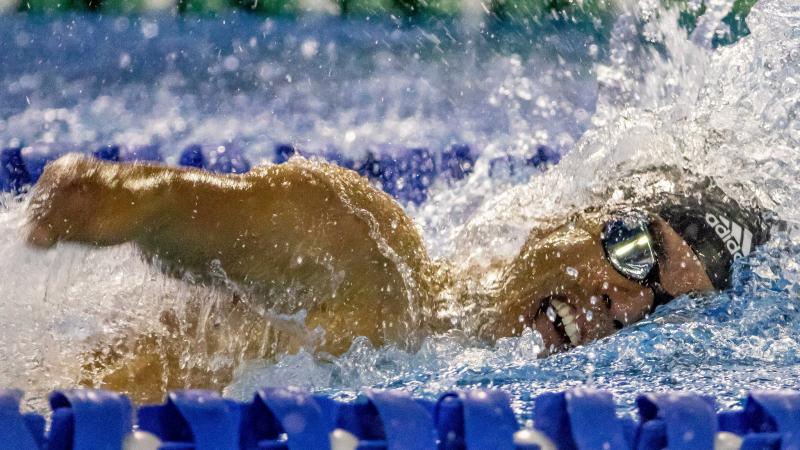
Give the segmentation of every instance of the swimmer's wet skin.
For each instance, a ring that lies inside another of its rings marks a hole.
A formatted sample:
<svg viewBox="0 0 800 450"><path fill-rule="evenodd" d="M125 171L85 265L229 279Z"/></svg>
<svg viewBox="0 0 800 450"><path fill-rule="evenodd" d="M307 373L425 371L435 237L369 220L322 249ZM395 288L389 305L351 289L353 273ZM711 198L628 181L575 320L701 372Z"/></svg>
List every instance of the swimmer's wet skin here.
<svg viewBox="0 0 800 450"><path fill-rule="evenodd" d="M62 240L103 246L132 242L168 273L178 276L188 273L203 283L214 284L221 274L237 287L221 313L226 326L198 319L199 307L189 307L185 325L169 310L161 319L168 333L138 336L111 352L98 350L87 363L84 383L126 391L139 401L158 401L167 389L185 387L222 387L230 381L238 362L306 349L321 355L344 353L358 335L367 337L374 345L393 344L412 349L426 336L459 326L487 342L521 333L528 326L540 331L548 354L593 340L644 318L657 304L680 295L726 288L732 261L766 239L765 233L730 204L719 207L679 200L649 212L585 213L533 231L492 292L470 293L443 263L431 261L412 221L395 201L352 171L319 162L295 159L286 164L262 167L239 176L151 165L107 163L77 155L68 155L48 165L31 196L28 243L47 248ZM475 306L474 324L454 324L443 316L445 298ZM201 341L207 354L222 356L206 366L180 362L187 344ZM304 311L304 326L288 325L275 317Z"/></svg>

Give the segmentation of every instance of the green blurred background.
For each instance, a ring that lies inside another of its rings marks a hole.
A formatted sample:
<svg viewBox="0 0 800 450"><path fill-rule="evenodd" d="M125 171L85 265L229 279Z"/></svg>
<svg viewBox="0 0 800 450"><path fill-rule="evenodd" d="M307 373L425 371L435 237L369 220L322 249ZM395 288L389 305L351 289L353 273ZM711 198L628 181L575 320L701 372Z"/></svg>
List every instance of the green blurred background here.
<svg viewBox="0 0 800 450"><path fill-rule="evenodd" d="M390 20L402 25L444 20L459 20L463 17L476 18L482 23L502 27L506 30L523 28L532 33L544 22L592 27L603 34L608 34L614 19L626 4L638 0L0 0L0 14L26 13L32 15L47 15L63 13L99 13L115 15L166 14L199 18L241 14L262 17L291 19L303 16L338 16L350 20ZM734 0L732 9L723 21L729 28L730 33L714 37L713 45L725 45L749 34L745 18L757 0ZM697 18L705 12L707 0L659 0L666 8L679 11L680 24L689 32L693 31Z"/></svg>
<svg viewBox="0 0 800 450"><path fill-rule="evenodd" d="M45 13L61 11L99 11L115 14L143 13L153 11L173 11L180 14L212 15L232 11L241 11L262 16L292 16L310 13L319 13L349 16L387 15L400 19L405 18L420 19L462 15L466 12L477 12L501 21L517 21L531 18L551 16L555 18L597 17L614 13L619 2L614 0L0 0L0 6L6 11L27 11L37 13ZM704 7L703 2L690 2L686 0L662 0L667 6L679 8L691 17L701 14ZM745 17L756 0L736 0L731 15Z"/></svg>

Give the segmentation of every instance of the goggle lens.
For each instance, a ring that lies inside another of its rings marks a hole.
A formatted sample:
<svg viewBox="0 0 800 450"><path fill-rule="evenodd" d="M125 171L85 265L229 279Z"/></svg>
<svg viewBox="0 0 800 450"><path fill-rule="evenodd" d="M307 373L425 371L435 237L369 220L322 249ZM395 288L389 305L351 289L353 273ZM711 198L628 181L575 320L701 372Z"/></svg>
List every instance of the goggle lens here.
<svg viewBox="0 0 800 450"><path fill-rule="evenodd" d="M657 262L654 247L653 239L648 229L649 220L643 215L632 212L626 215L613 220L606 224L602 237L602 244L610 262L615 269L628 278L638 281L644 281L653 270Z"/></svg>

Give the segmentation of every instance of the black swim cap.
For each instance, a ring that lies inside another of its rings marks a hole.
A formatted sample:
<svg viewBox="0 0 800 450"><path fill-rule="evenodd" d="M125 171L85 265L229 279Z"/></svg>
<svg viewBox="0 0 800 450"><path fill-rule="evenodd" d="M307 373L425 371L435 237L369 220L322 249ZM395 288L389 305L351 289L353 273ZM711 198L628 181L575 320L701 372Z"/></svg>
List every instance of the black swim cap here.
<svg viewBox="0 0 800 450"><path fill-rule="evenodd" d="M769 227L757 209L747 209L723 193L721 189L709 183L703 187L702 191L692 196L679 197L670 195L655 212L667 222L684 240L693 250L703 265L714 286L721 291L730 286L732 265L736 259L748 256L755 247L769 241Z"/></svg>

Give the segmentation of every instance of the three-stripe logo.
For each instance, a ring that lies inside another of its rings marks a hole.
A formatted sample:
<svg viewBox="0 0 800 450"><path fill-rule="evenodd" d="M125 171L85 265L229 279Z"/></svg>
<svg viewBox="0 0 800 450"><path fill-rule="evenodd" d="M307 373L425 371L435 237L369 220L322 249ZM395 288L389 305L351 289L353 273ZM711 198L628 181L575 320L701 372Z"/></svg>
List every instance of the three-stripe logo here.
<svg viewBox="0 0 800 450"><path fill-rule="evenodd" d="M717 216L710 213L706 213L705 218L707 223L713 228L716 233L724 242L727 249L734 258L737 259L748 255L751 251L752 235L750 231L739 224L721 215Z"/></svg>

